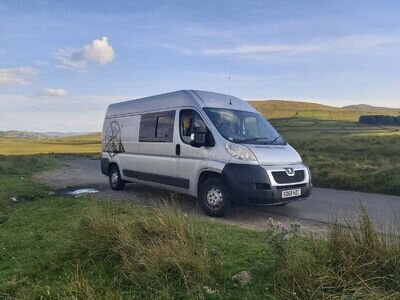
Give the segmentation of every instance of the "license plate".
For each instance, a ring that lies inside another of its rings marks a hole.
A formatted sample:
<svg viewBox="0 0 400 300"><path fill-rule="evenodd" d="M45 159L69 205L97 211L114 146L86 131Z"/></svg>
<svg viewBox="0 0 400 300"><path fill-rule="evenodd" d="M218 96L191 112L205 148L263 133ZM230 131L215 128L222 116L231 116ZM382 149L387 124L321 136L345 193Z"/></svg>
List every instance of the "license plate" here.
<svg viewBox="0 0 400 300"><path fill-rule="evenodd" d="M291 189L293 190L288 190L282 191L282 198L287 198L299 196L301 195L301 189Z"/></svg>

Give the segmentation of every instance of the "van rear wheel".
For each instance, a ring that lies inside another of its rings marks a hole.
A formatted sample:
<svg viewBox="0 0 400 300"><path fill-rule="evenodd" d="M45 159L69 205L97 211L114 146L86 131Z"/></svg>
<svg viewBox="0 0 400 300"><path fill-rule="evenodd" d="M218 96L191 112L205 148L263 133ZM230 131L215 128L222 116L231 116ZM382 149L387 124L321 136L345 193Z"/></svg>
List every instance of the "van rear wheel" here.
<svg viewBox="0 0 400 300"><path fill-rule="evenodd" d="M215 217L221 217L225 215L228 211L230 207L230 195L229 190L227 186L224 181L219 178L209 178L201 185L199 193L199 199L201 203L203 210L209 215Z"/></svg>
<svg viewBox="0 0 400 300"><path fill-rule="evenodd" d="M125 185L125 182L121 177L120 171L117 165L114 164L110 166L109 173L109 182L111 189L116 190L123 190Z"/></svg>

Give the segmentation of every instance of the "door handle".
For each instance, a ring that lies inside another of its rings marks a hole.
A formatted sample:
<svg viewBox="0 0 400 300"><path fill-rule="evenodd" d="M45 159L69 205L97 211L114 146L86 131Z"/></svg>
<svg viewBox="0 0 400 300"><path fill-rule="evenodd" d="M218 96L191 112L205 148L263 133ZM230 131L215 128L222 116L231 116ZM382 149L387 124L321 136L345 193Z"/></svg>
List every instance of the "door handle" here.
<svg viewBox="0 0 400 300"><path fill-rule="evenodd" d="M180 144L176 144L175 152L177 156L178 155L179 156L181 152L181 149Z"/></svg>

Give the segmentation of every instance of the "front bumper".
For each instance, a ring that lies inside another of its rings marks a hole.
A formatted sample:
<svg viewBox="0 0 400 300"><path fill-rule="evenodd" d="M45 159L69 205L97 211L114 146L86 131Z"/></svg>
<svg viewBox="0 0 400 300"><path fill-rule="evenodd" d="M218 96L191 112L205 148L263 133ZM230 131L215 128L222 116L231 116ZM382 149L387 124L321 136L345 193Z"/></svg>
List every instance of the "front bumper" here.
<svg viewBox="0 0 400 300"><path fill-rule="evenodd" d="M225 166L222 174L230 187L232 192L234 202L243 204L272 205L291 202L306 198L311 194L312 185L311 182L311 176L309 170L305 165L277 166L264 166L241 164L236 164L230 163ZM296 171L300 170L304 170L304 179L298 182L284 183L277 183L274 178L271 172L284 171L286 167L292 168ZM301 189L301 196L286 198L282 198L282 192L291 189Z"/></svg>

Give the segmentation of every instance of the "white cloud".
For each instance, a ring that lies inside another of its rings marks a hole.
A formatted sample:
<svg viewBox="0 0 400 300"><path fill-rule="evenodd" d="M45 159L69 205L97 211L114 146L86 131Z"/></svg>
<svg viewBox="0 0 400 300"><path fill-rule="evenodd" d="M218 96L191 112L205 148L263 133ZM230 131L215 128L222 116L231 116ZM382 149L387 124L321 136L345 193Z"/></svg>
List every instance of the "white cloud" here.
<svg viewBox="0 0 400 300"><path fill-rule="evenodd" d="M90 61L101 64L106 64L110 62L114 59L114 51L112 47L108 42L108 41L107 37L103 37L100 41L100 39L93 40L92 43L85 46L84 47L81 54L83 58L84 58Z"/></svg>
<svg viewBox="0 0 400 300"><path fill-rule="evenodd" d="M115 55L113 47L109 44L107 36L100 39L95 39L90 43L79 49L59 49L56 54L55 57L59 62L58 68L59 67L71 69L83 69L87 67L88 63L93 63L102 65L107 64L113 61Z"/></svg>
<svg viewBox="0 0 400 300"><path fill-rule="evenodd" d="M46 88L45 90L41 92L36 94L38 96L43 98L50 97L64 97L68 95L67 91L65 89L57 88Z"/></svg>
<svg viewBox="0 0 400 300"><path fill-rule="evenodd" d="M354 35L350 36L346 36L320 40L316 40L294 43L274 43L252 44L251 43L219 48L207 48L193 49L167 44L160 44L161 47L167 48L188 55L217 56L232 56L257 59L266 57L275 54L281 54L292 55L312 53L326 53L331 52L345 54L361 53L368 50L377 49L385 46L398 45L400 41L398 37L390 36L360 35Z"/></svg>
<svg viewBox="0 0 400 300"><path fill-rule="evenodd" d="M0 68L0 85L7 85L16 84L20 85L23 84L27 84L32 77L34 77L37 73L35 69L28 67L20 67L18 68Z"/></svg>

